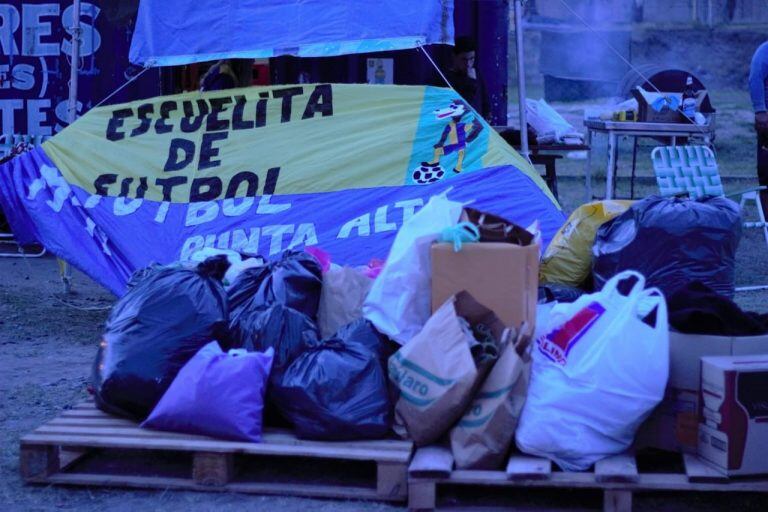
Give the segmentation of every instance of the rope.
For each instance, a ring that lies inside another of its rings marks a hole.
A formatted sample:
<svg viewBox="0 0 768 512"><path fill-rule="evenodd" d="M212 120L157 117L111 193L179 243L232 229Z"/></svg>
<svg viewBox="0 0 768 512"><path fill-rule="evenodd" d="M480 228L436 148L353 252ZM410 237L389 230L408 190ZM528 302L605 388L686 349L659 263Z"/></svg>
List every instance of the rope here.
<svg viewBox="0 0 768 512"><path fill-rule="evenodd" d="M112 309L112 306L94 307L84 307L69 303L60 299L54 295L48 296L61 304L73 309L79 310L80 311L89 312L104 311Z"/></svg>
<svg viewBox="0 0 768 512"><path fill-rule="evenodd" d="M445 76L441 70L423 46L419 42L419 47L424 54L440 76L444 81L448 88L455 92L456 92L452 85Z"/></svg>
<svg viewBox="0 0 768 512"><path fill-rule="evenodd" d="M60 299L54 295L50 294L49 297L58 302L70 308L86 312L90 312L110 310L113 306L93 307L84 307L69 303ZM35 272L29 262L29 257L22 250L20 245L19 249L22 255L22 259L27 267L30 276L35 275Z"/></svg>
<svg viewBox="0 0 768 512"><path fill-rule="evenodd" d="M150 67L144 67L141 72L137 74L130 79L121 86L115 90L93 107L91 108L96 108L100 106L110 99L114 96L121 91L131 83L137 79L150 69Z"/></svg>

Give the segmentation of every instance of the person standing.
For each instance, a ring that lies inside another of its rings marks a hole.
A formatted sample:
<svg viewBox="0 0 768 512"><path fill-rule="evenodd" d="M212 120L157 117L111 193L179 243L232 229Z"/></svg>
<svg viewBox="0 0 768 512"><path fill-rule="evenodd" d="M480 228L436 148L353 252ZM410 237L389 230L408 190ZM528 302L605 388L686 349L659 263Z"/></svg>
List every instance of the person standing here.
<svg viewBox="0 0 768 512"><path fill-rule="evenodd" d="M466 101L482 116L487 119L490 114L490 106L482 78L478 76L475 66L476 54L476 45L472 38L465 36L456 37L453 52L453 66L444 74L455 91Z"/></svg>
<svg viewBox="0 0 768 512"><path fill-rule="evenodd" d="M768 186L768 40L758 47L754 54L751 62L749 78L749 89L755 117L754 125L757 135L757 172L759 184L763 186ZM764 214L768 217L768 190L761 190L760 195L761 203Z"/></svg>

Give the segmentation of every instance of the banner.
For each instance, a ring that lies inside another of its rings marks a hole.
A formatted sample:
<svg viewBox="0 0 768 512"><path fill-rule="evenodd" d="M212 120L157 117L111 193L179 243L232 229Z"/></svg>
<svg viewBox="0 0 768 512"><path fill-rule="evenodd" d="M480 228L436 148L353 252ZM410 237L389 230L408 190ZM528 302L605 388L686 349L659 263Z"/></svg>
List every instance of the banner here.
<svg viewBox="0 0 768 512"><path fill-rule="evenodd" d="M375 0L223 0L141 0L135 34L131 45L130 62L147 66L168 66L230 58L266 58L288 55L303 57L316 57L398 50L436 43L453 44L453 0Z"/></svg>
<svg viewBox="0 0 768 512"><path fill-rule="evenodd" d="M131 273L151 262L165 263L187 259L202 247L217 247L273 256L286 249L318 245L330 252L337 263L364 264L374 257L385 258L396 231L431 195L453 188L449 195L524 225L539 219L546 243L565 220L556 203L537 173L451 90L425 87L315 84L185 94L95 109L33 152L14 159L0 169L0 203L21 242L38 241L119 295Z"/></svg>
<svg viewBox="0 0 768 512"><path fill-rule="evenodd" d="M52 136L68 125L67 102L69 94L70 60L72 45L71 28L74 23L72 0L15 0L9 3L0 0L0 134L21 134L43 136ZM79 99L76 107L79 116L139 71L140 67L131 65L126 57L131 38L134 13L130 8L116 5L126 3L103 0L93 0L81 2L81 38L80 59L77 64L79 72ZM148 72L132 84L129 91L120 93L112 101L127 101L129 93L133 98L158 95L160 90L157 72Z"/></svg>

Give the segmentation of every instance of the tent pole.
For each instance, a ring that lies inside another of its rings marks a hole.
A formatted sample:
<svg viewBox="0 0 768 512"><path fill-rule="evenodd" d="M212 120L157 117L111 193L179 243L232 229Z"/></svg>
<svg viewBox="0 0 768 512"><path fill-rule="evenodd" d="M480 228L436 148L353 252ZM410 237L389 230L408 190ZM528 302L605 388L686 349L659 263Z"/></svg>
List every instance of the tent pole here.
<svg viewBox="0 0 768 512"><path fill-rule="evenodd" d="M521 152L524 157L529 160L529 146L527 126L526 103L525 69L524 62L523 37L522 10L523 0L514 0L514 10L517 62L519 115L520 123L521 147Z"/></svg>
<svg viewBox="0 0 768 512"><path fill-rule="evenodd" d="M68 112L68 122L70 125L75 122L77 115L78 78L80 56L81 26L80 20L81 16L81 0L73 0L73 18L74 22L71 28L72 41L71 58L71 67L69 87ZM60 270L65 293L71 293L72 277L72 269L68 262L61 261Z"/></svg>
<svg viewBox="0 0 768 512"><path fill-rule="evenodd" d="M78 77L80 54L80 43L81 29L80 25L81 5L80 0L74 0L73 7L74 24L71 28L72 34L71 64L69 90L68 109L68 123L71 124L75 121L77 113Z"/></svg>

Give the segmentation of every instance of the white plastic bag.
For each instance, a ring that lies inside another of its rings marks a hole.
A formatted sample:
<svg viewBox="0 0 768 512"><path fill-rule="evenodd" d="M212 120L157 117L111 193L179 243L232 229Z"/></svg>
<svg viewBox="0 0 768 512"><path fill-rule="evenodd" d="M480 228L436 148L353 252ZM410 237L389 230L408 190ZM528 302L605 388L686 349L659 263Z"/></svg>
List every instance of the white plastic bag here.
<svg viewBox="0 0 768 512"><path fill-rule="evenodd" d="M543 99L537 101L526 98L526 105L527 121L537 134L537 140L542 143L547 142L562 142L567 136L582 137L570 123L569 123Z"/></svg>
<svg viewBox="0 0 768 512"><path fill-rule="evenodd" d="M192 262L200 263L211 257L222 255L226 256L230 265L225 274L222 281L225 287L230 287L234 282L239 274L245 270L251 268L259 267L264 265L264 259L259 256L243 259L242 255L235 251L210 247L205 247L191 254L189 260Z"/></svg>
<svg viewBox="0 0 768 512"><path fill-rule="evenodd" d="M533 349L533 363L529 393L516 434L517 445L523 452L550 458L565 470L585 470L602 458L623 452L631 446L637 429L663 397L669 370L669 339L666 303L659 289L644 289L645 280L639 273L628 271L615 276L600 292L583 296L571 304L556 304L550 311L546 334L538 338ZM634 284L630 291L621 293L626 284Z"/></svg>
<svg viewBox="0 0 768 512"><path fill-rule="evenodd" d="M363 306L363 314L380 332L389 336L402 345L418 334L430 316L431 310L431 279L430 246L444 229L455 225L458 221L463 207L462 203L449 200L446 193L432 197L428 203L405 223L397 234L385 264L367 297Z"/></svg>

